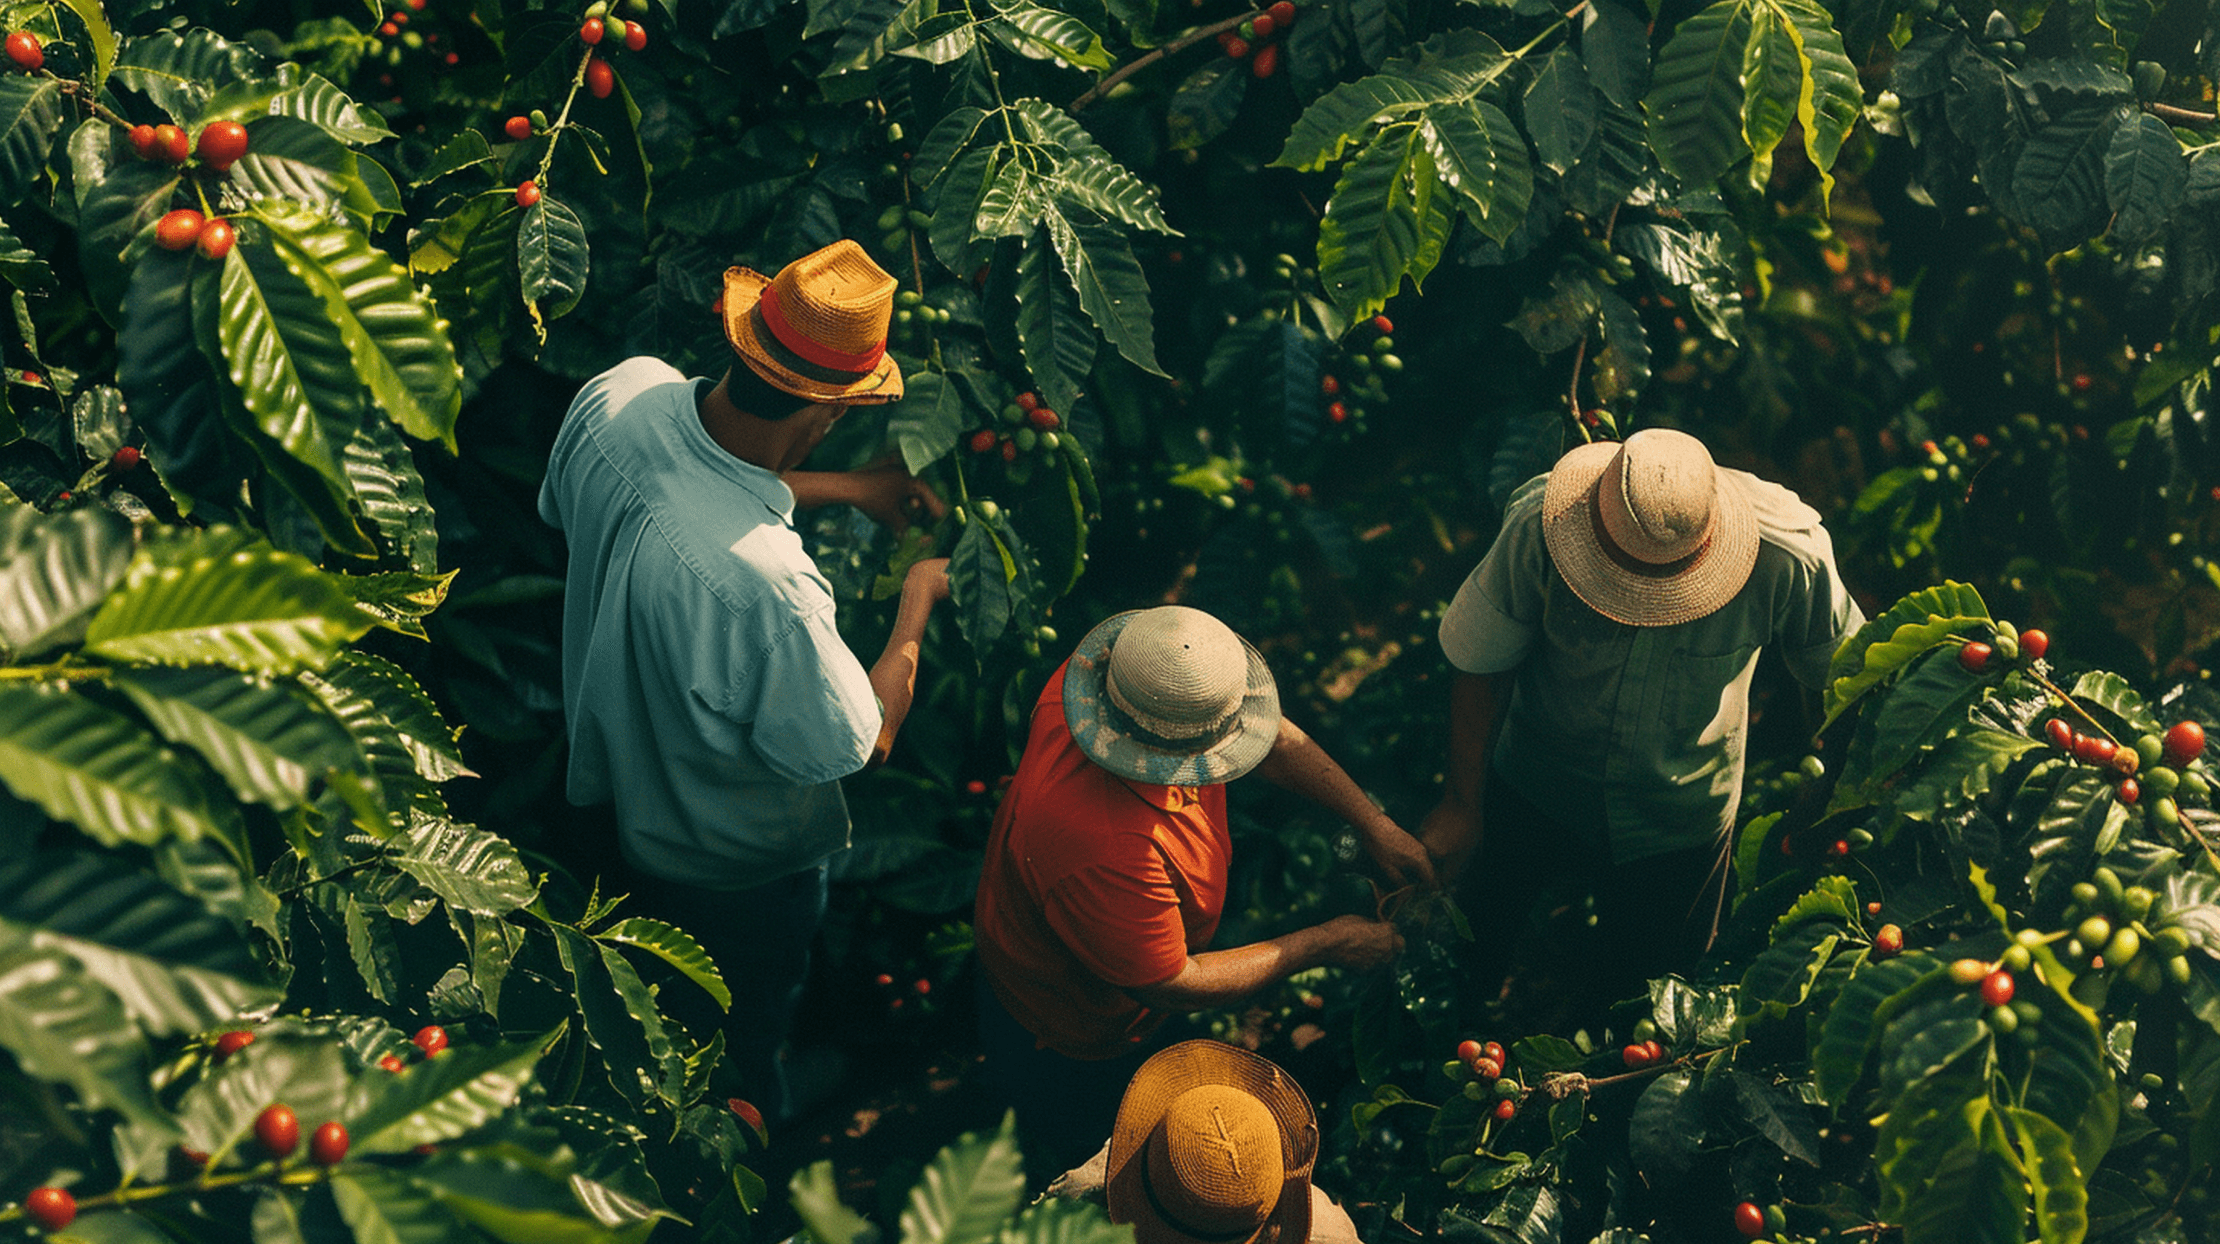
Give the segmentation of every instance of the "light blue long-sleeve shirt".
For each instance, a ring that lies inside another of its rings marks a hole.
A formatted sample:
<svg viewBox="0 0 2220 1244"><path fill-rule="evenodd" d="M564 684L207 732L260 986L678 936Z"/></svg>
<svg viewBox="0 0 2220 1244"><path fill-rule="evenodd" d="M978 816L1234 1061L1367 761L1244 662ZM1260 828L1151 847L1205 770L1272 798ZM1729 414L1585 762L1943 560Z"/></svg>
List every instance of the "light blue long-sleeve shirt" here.
<svg viewBox="0 0 2220 1244"><path fill-rule="evenodd" d="M614 799L626 860L649 874L711 888L743 889L806 868L848 844L849 818L838 780L865 765L882 721L868 676L837 633L833 594L792 528L793 493L774 473L731 456L711 439L699 421L697 402L710 380L689 380L659 359L630 359L591 380L572 403L554 447L539 499L540 516L567 535L569 554L563 633L564 700L571 747L566 794L577 805Z"/></svg>

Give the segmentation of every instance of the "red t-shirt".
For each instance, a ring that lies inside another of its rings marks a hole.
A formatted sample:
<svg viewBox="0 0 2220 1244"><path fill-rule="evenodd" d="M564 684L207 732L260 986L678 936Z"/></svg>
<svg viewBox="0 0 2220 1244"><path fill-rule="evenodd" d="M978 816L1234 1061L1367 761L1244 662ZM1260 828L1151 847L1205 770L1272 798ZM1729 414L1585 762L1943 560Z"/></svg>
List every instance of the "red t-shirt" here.
<svg viewBox="0 0 2220 1244"><path fill-rule="evenodd" d="M1057 668L1036 705L1025 755L1001 803L987 847L974 920L978 952L998 1000L1045 1046L1076 1059L1103 1059L1124 1053L1160 1024L1165 1015L1140 1005L1123 988L1159 984L1179 974L1189 955L1206 949L1223 912L1231 853L1223 784L1195 787L1153 785L1123 779L1089 761L1065 726L1062 667Z"/></svg>

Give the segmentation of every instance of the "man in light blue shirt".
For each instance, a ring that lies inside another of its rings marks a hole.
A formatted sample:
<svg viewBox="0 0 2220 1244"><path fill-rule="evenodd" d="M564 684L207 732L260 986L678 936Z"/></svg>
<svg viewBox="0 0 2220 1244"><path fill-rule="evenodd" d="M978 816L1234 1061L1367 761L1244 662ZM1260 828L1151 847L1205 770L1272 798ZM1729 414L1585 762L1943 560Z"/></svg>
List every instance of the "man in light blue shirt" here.
<svg viewBox="0 0 2220 1244"><path fill-rule="evenodd" d="M718 963L734 1003L722 1022L746 1091L760 1095L773 1118L788 1110L779 1056L825 905L825 858L848 845L849 818L838 780L884 758L910 705L924 628L933 605L949 594L944 558L917 563L906 579L892 636L868 673L838 635L832 591L791 524L795 506L845 501L898 526L910 512L939 512L939 497L899 469L818 475L794 470L849 406L899 399L901 374L882 348L895 284L852 243L840 243L791 264L771 281L740 268L729 273L720 313L738 358L722 380L689 379L656 358L632 358L588 382L566 413L541 491L539 512L569 539L563 646L565 708L571 746L566 794L577 805L614 800L623 855L643 909L692 933ZM690 989L665 998L666 1007L700 1028Z"/></svg>

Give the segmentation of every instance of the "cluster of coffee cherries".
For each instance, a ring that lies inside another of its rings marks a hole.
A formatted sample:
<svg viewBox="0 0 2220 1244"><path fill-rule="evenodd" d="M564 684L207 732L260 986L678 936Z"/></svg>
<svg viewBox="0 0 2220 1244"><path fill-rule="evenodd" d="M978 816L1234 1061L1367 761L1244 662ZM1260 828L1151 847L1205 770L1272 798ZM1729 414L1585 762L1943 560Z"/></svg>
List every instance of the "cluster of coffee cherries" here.
<svg viewBox="0 0 2220 1244"><path fill-rule="evenodd" d="M126 140L139 158L181 167L197 157L200 167L223 175L249 151L250 137L244 126L237 121L219 120L205 126L195 140L174 124L148 125L142 123L129 128Z"/></svg>
<svg viewBox="0 0 2220 1244"><path fill-rule="evenodd" d="M613 92L615 83L614 70L605 56L619 44L629 51L642 51L647 45L647 32L639 22L617 18L605 0L596 0L587 9L578 34L582 42L595 50L585 65L584 80L588 89L596 99L605 99Z"/></svg>
<svg viewBox="0 0 2220 1244"><path fill-rule="evenodd" d="M232 249L236 241L236 232L232 224L224 218L206 218L196 209L182 208L170 211L158 220L155 229L156 242L162 249L175 252L196 249L201 256L211 260L222 260Z"/></svg>
<svg viewBox="0 0 2220 1244"><path fill-rule="evenodd" d="M1640 1070L1666 1063L1670 1058L1664 1046L1656 1039L1658 1031L1653 1020L1644 1019L1637 1022L1632 1034L1632 1041L1621 1049L1621 1062L1628 1070Z"/></svg>
<svg viewBox="0 0 2220 1244"><path fill-rule="evenodd" d="M920 977L904 986L890 973L880 972L874 978L874 983L886 999L887 1010L901 1011L911 995L923 1001L932 993L933 985L929 978Z"/></svg>
<svg viewBox="0 0 2220 1244"><path fill-rule="evenodd" d="M929 229L932 222L931 215L921 210L896 204L886 208L877 219L877 226L882 233L881 244L889 255L906 253L912 230L921 231Z"/></svg>
<svg viewBox="0 0 2220 1244"><path fill-rule="evenodd" d="M971 434L967 444L974 454L998 453L1005 462L1015 462L1021 455L1038 451L1049 456L1060 451L1062 418L1056 411L1042 404L1036 392L1023 392L1000 411L1001 422L1011 430L1006 433L997 433L993 428L981 428Z"/></svg>
<svg viewBox="0 0 2220 1244"><path fill-rule="evenodd" d="M1784 1208L1776 1203L1761 1206L1751 1201L1742 1201L1734 1208L1733 1220L1737 1232L1746 1238L1757 1239L1780 1236L1787 1231L1787 1220Z"/></svg>
<svg viewBox="0 0 2220 1244"><path fill-rule="evenodd" d="M2112 868L2099 866L2089 880L2075 884L2063 916L2070 930L2061 950L2067 959L2096 971L2118 973L2144 994L2155 993L2168 979L2178 986L2188 984L2193 973L2186 955L2192 944L2189 934L2176 925L2153 930L2146 924L2156 896L2148 887L2126 885ZM2032 942L2042 935L2023 934Z"/></svg>
<svg viewBox="0 0 2220 1244"><path fill-rule="evenodd" d="M1526 1090L1515 1078L1508 1075L1507 1050L1498 1042L1467 1039L1458 1044L1456 1058L1444 1064L1444 1074L1463 1085L1461 1092L1469 1099L1484 1104L1492 1102L1491 1114L1496 1121L1507 1122L1515 1118Z"/></svg>
<svg viewBox="0 0 2220 1244"><path fill-rule="evenodd" d="M1218 43L1227 57L1236 61L1249 60L1252 75L1259 79L1271 78L1279 67L1280 51L1276 38L1291 28L1297 17L1297 7L1289 0L1278 0L1262 12L1241 22L1235 28L1219 32Z"/></svg>
<svg viewBox="0 0 2220 1244"><path fill-rule="evenodd" d="M2115 775L2114 793L2117 801L2154 819L2163 827L2180 823L2179 798L2205 799L2211 792L2210 782L2202 764L2206 736L2200 723L2190 720L2177 721L2162 735L2146 733L2129 746L2120 746L2109 738L2081 733L2064 717L2053 717L2044 725L2048 741L2078 761Z"/></svg>
<svg viewBox="0 0 2220 1244"><path fill-rule="evenodd" d="M2039 1042L2040 1009L2027 1000L2015 1000L2017 993L2017 974L2028 970L2032 962L2031 951L2026 943L2014 943L1994 962L1971 958L1956 960L1948 968L1950 978L1958 985L1977 988L1980 1000L1987 1009L1982 1021L1998 1038L2018 1033L2022 1045L2033 1046Z"/></svg>
<svg viewBox="0 0 2220 1244"><path fill-rule="evenodd" d="M441 37L437 31L420 32L406 29L411 20L411 14L421 12L427 7L427 0L405 0L404 4L394 7L376 30L377 36L390 42L385 51L386 64L397 68L403 63L406 51L425 49L437 55ZM454 66L460 63L460 54L450 48L440 59L446 66ZM391 86L391 74L380 77L381 85Z"/></svg>
<svg viewBox="0 0 2220 1244"><path fill-rule="evenodd" d="M256 1144L273 1162L282 1163L301 1147L302 1125L293 1107L274 1101L257 1113L252 1128ZM61 1231L74 1223L79 1207L74 1195L66 1189L47 1186L34 1189L25 1197L25 1212L48 1231ZM308 1158L317 1166L330 1169L344 1162L352 1142L345 1124L330 1119L317 1126L308 1138ZM220 1063L232 1058L257 1040L252 1031L235 1030L222 1033L213 1044L213 1060ZM420 1030L412 1041L427 1058L435 1055L447 1046L444 1030L435 1025ZM209 1164L210 1156L197 1150L180 1149L184 1159L201 1168ZM390 1053L380 1064L397 1072L405 1066Z"/></svg>
<svg viewBox="0 0 2220 1244"><path fill-rule="evenodd" d="M1960 649L1957 656L1959 663L1967 672L1980 675L1999 667L1992 663L2000 660L2005 666L2044 659L2049 649L2049 636L2039 629L2030 629L2022 634L2010 621L1998 620L1993 623L1992 642L1968 641Z"/></svg>
<svg viewBox="0 0 2220 1244"><path fill-rule="evenodd" d="M1380 374L1401 372L1404 361L1394 353L1393 322L1382 313L1372 317L1365 325L1372 334L1369 341L1359 346L1344 342L1346 353L1343 364L1353 375L1348 381L1331 371L1323 375L1320 382L1321 393L1326 399L1326 417L1334 424L1354 422L1361 427L1366 412L1363 407L1350 404L1351 399L1382 401L1387 395Z"/></svg>
<svg viewBox="0 0 2220 1244"><path fill-rule="evenodd" d="M916 348L922 353L929 342L932 328L951 323L954 318L953 313L930 302L916 289L900 291L896 297L896 307L891 316L890 339L906 348Z"/></svg>

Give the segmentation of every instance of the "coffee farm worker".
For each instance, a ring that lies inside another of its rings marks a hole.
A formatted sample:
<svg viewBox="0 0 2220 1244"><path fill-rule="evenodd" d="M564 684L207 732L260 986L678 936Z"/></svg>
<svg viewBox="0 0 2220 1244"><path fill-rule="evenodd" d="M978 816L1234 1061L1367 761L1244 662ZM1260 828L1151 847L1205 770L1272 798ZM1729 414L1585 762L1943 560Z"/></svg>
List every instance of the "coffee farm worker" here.
<svg viewBox="0 0 2220 1244"><path fill-rule="evenodd" d="M1348 915L1251 945L1208 950L1225 904L1231 851L1224 784L1251 771L1308 798L1355 827L1368 853L1395 884L1434 882L1426 849L1382 812L1308 734L1282 716L1274 680L1262 657L1219 620L1192 607L1166 606L1116 615L1093 628L1049 681L1035 708L1025 753L992 825L977 901L975 932L983 975L981 1032L989 1079L1016 1104L1032 1155L1053 1172L1098 1146L1151 1036L1169 1013L1228 1005L1315 965L1371 968L1389 960L1399 944L1392 924Z"/></svg>
<svg viewBox="0 0 2220 1244"><path fill-rule="evenodd" d="M1087 1162L1064 1173L1047 1187L1047 1195L1103 1205L1112 1222L1132 1225L1137 1244L1360 1244L1350 1215L1311 1182L1320 1140L1315 1113L1304 1089L1275 1064L1244 1049L1216 1040L1190 1040L1167 1047L1144 1062L1123 1094L1109 1140Z"/></svg>
<svg viewBox="0 0 2220 1244"><path fill-rule="evenodd" d="M1715 464L1700 440L1679 431L1655 429L1574 449L1512 495L1499 536L1443 614L1439 638L1454 668L1447 790L1422 827L1425 841L1452 876L1472 862L1465 906L1482 948L1506 956L1526 919L1526 897L1561 878L1595 887L1599 980L1606 1001L1639 991L1641 981L1698 957L1716 931L1742 778L1751 681L1761 648L1773 646L1804 687L1823 688L1833 652L1864 620L1841 580L1821 517L1787 489ZM1491 901L1470 897L1483 884Z"/></svg>
<svg viewBox="0 0 2220 1244"><path fill-rule="evenodd" d="M642 913L674 923L704 943L734 996L728 1013L704 1012L724 1027L745 1092L762 1095L767 1114L785 1112L782 1046L826 901L826 857L847 845L850 822L838 780L886 757L911 703L923 630L933 605L948 595L944 558L917 563L907 574L892 635L868 672L838 635L832 589L808 556L792 522L795 508L842 501L897 527L913 514L944 512L940 498L899 469L818 475L794 470L850 407L899 400L902 374L883 349L896 283L849 240L797 259L771 279L739 267L726 272L719 318L736 357L720 379L690 379L657 358L633 358L588 381L566 413L538 502L542 519L563 530L570 547L563 636L564 698L570 746L567 797L581 805L614 799L622 854ZM682 1005L699 991L680 987L664 996Z"/></svg>

